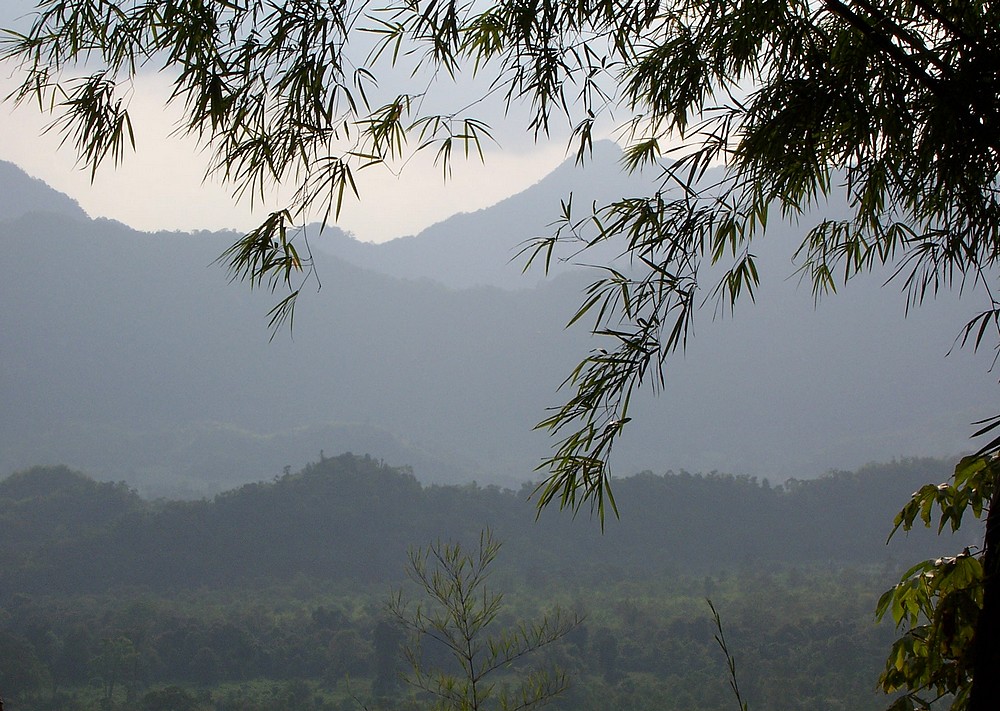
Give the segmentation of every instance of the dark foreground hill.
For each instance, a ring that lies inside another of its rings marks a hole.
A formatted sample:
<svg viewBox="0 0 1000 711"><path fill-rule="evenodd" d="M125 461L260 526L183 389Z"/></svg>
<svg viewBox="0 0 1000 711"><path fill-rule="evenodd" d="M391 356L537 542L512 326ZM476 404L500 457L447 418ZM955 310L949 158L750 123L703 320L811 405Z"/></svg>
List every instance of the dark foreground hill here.
<svg viewBox="0 0 1000 711"><path fill-rule="evenodd" d="M270 482L247 485L203 501L144 501L122 485L97 482L64 468L34 468L0 481L0 524L6 532L0 544L0 598L17 593L99 592L135 587L167 590L271 585L302 578L349 586L399 580L408 548L441 539L475 541L485 526L506 542L505 554L518 572L542 584L548 579L592 581L612 574L616 579L744 569L753 566L865 565L924 557L965 545L917 533L884 545L892 517L918 485L947 478L947 464L932 460L911 460L774 486L745 476L644 473L617 481L615 492L623 518L609 523L603 536L595 520L550 510L536 522L528 485L519 492L475 485L423 487L408 471L391 468L371 458L345 455L323 460ZM972 526L962 535L975 539Z"/></svg>

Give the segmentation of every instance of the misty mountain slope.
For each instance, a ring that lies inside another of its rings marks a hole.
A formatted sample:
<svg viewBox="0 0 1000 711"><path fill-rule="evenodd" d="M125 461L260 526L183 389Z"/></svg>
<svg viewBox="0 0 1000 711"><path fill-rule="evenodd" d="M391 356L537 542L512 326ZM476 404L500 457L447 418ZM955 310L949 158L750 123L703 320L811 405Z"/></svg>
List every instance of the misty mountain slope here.
<svg viewBox="0 0 1000 711"><path fill-rule="evenodd" d="M64 215L79 219L88 219L86 214L76 201L51 188L42 181L28 176L18 167L12 163L0 160L0 183L4 188L0 193L0 221L17 219L26 215L38 213L51 213Z"/></svg>
<svg viewBox="0 0 1000 711"><path fill-rule="evenodd" d="M432 283L416 284L364 272L330 258L320 259L325 289L303 298L293 339L282 333L270 344L264 317L274 298L227 283L223 269L210 265L234 235L141 234L113 222L76 223L63 218L48 216L11 223L0 238L5 260L25 266L0 286L4 340L0 384L9 407L3 412L3 466L16 469L34 462L66 462L129 479L138 471L193 476L199 454L209 470L231 460L228 474L207 471L201 476L220 485L272 476L282 464L300 465L324 446L318 433L326 433L328 451L363 448L396 464L413 464L424 480L450 480L522 470L527 477L536 459L521 447L545 402L539 396L546 384L550 392L569 364L563 354L580 350L546 346L549 338L562 338L561 318L569 307L532 309L530 295L497 297L497 289L471 290L460 295ZM268 448L255 441L255 434L284 449L270 470L232 471L234 464L247 464L248 453Z"/></svg>
<svg viewBox="0 0 1000 711"><path fill-rule="evenodd" d="M595 201L610 201L626 195L643 194L650 189L650 178L624 173L619 166L622 150L612 141L598 141L584 166L577 165L574 158L570 158L535 185L490 207L469 213L456 206L456 215L429 227L415 236L404 237L377 244L361 242L335 229L328 230L315 240L318 248L354 264L382 273L408 279L430 279L455 288L489 285L510 289L531 288L545 277L541 262L524 273L527 256L519 254L529 240L551 234L556 230L552 225L561 215L561 202L572 196L574 209L581 213ZM551 276L572 270L572 260L564 263L557 258L552 261ZM617 255L612 249L596 249L587 259L609 259ZM556 252L557 257L569 258L573 255L568 248Z"/></svg>
<svg viewBox="0 0 1000 711"><path fill-rule="evenodd" d="M551 450L548 437L531 429L562 396L555 388L590 348L609 345L589 338L584 324L564 331L591 274L566 274L529 289L456 288L432 281L397 278L316 253L324 288L303 291L292 337L284 330L269 344L265 316L277 297L232 283L214 260L236 236L232 233L139 233L118 223L48 213L0 222L0 249L6 274L0 285L0 473L39 464L65 463L103 478L126 479L149 493L214 492L241 482L271 478L283 468L346 450L412 466L420 480L514 483L536 477L534 465ZM978 305L950 297L932 302L903 318L906 302L894 287L882 288L879 277L859 280L815 307L807 289L798 287L788 258L796 233L789 228L760 245L763 283L755 302L738 305L736 316L713 320L711 304L699 313L688 349L668 360L666 391L658 399L645 392L635 398L632 422L615 460L616 472L715 469L783 480L900 456L950 456L967 447L968 423L995 413L997 379L988 372L991 354L947 353L957 332ZM494 211L464 215L470 235L497 232ZM457 260L449 266L456 273L476 271ZM510 234L512 244L529 237Z"/></svg>

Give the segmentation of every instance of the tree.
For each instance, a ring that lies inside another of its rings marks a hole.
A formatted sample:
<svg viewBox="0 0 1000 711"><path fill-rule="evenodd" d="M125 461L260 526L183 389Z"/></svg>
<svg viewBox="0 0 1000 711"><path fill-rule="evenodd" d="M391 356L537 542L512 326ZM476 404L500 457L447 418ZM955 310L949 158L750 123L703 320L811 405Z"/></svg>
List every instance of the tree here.
<svg viewBox="0 0 1000 711"><path fill-rule="evenodd" d="M900 582L880 597L876 614L880 619L889 613L897 625L909 627L904 635L894 643L879 684L888 693L903 689L909 690L894 703L889 711L910 711L929 708L939 699L953 697L952 709L984 709L994 705L1000 693L995 671L1000 663L1000 646L996 642L1000 626L998 603L1000 592L1000 517L988 514L983 549L977 556L969 547L957 555L920 562L905 572ZM918 518L928 527L932 525L934 508L938 509L938 532L949 526L953 532L960 527L965 513L970 510L976 518L1000 508L1000 489L997 485L999 463L995 455L995 443L986 448L993 454L966 457L960 461L951 480L938 485L929 484L914 493L909 503L897 515L893 532L912 529ZM932 699L921 696L927 691L936 694Z"/></svg>
<svg viewBox="0 0 1000 711"><path fill-rule="evenodd" d="M408 601L400 590L390 599L389 610L410 636L403 650L411 671L406 679L412 686L429 694L437 711L483 711L490 709L517 711L534 708L547 702L567 688L566 675L554 670L515 668L528 657L565 636L578 623L557 613L536 623L524 623L495 632L502 607L503 595L487 587L490 568L501 547L488 530L481 534L478 550L468 554L459 544L434 544L427 549L410 551L408 573L426 600L415 604Z"/></svg>
<svg viewBox="0 0 1000 711"><path fill-rule="evenodd" d="M102 705L106 708L113 708L116 687L120 683L126 687L127 701L131 703L134 699L138 680L139 654L131 640L123 635L115 638L107 638L103 640L100 653L92 660L93 670L102 683L103 689Z"/></svg>
<svg viewBox="0 0 1000 711"><path fill-rule="evenodd" d="M270 314L272 327L288 318L311 267L307 242L289 229L312 210L335 217L359 170L400 160L409 150L435 149L446 171L453 152L476 153L490 134L478 100L451 107L435 91L466 71L484 81L483 95L529 106L528 129L543 138L558 119L570 126L582 162L593 137L616 120L626 146L625 167L658 166L661 182L653 195L629 197L579 213L568 199L559 229L529 249L527 258L548 263L558 243L569 242L584 250L604 241L620 244L629 268L604 265L571 322L588 318L607 345L588 354L566 379L567 400L539 424L558 438L537 503L616 512L607 462L629 419L629 403L637 387L662 387L668 355L685 346L697 308L706 300L725 311L755 293L759 280L754 248L776 220L804 220L801 242L788 246L817 297L878 266L893 268L913 307L943 289L974 289L986 299L983 310L959 331L958 343L978 348L1000 335L1000 310L991 285L1000 245L997 184L1000 156L1000 8L981 0L506 0L483 4L453 0L385 0L384 4L341 0L171 0L45 0L27 31L7 34L3 56L21 63L23 82L11 98L55 111L54 125L93 171L106 159L120 160L134 133L125 96L142 67L167 68L185 112L185 128L214 150L214 170L231 182L237 195L258 196L271 183L293 180L299 189L288 208L275 212L223 255L236 277L289 292ZM376 79L395 69L416 73L410 91L382 96ZM814 217L810 209L837 195L846 201L850 214L844 219ZM987 501L996 476L991 464L976 481ZM987 571L982 620L994 604ZM996 542L988 534L979 555L988 558ZM981 453L986 464L998 453L996 442ZM983 702L973 687L969 707L980 710Z"/></svg>

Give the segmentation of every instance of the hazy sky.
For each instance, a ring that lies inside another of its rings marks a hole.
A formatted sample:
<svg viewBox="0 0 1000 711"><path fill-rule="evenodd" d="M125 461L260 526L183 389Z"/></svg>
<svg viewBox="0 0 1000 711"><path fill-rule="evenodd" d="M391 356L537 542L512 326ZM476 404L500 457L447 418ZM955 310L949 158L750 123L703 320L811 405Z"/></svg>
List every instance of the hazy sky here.
<svg viewBox="0 0 1000 711"><path fill-rule="evenodd" d="M50 120L31 105L14 110L10 104L0 105L0 159L8 160L77 200L90 215L113 218L141 230L246 229L256 225L277 202L267 205L235 204L230 190L216 181L203 179L208 158L192 140L171 136L179 116L179 108L164 110L163 103L169 92L167 77L156 74L145 76L136 84L129 108L136 131L137 153L127 155L124 164L116 169L108 163L91 184L89 172L78 168L71 147L60 147L58 135L41 135ZM505 125L499 116L493 122L504 149L490 148L484 166L476 159L469 162L456 161L452 177L446 184L430 153L410 161L400 177L377 167L362 172L358 177L363 200L347 202L338 225L367 241L381 241L414 233L457 212L475 210L494 203L536 182L566 158L566 141L560 138L537 146L525 139L524 122L513 119ZM32 4L29 0L3 0L0 4L0 27L14 27ZM0 65L0 89L5 97L14 85L14 67Z"/></svg>

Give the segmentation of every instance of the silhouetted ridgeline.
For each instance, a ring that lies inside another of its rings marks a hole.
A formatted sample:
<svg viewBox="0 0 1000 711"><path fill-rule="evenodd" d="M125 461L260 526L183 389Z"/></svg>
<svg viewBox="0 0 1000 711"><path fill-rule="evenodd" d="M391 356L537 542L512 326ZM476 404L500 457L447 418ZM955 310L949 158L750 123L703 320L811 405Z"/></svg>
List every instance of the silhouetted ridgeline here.
<svg viewBox="0 0 1000 711"><path fill-rule="evenodd" d="M617 481L615 491L623 518L609 521L604 535L584 511L574 519L569 512L546 511L536 523L530 485L517 492L475 485L423 487L407 470L390 468L372 458L347 454L321 461L266 483L250 484L203 501L144 501L123 484L99 483L63 467L29 469L0 481L0 599L19 592L97 592L131 586L173 589L276 583L300 576L330 582L367 583L399 580L408 548L439 539L476 540L482 527L490 526L505 543L505 558L515 575L593 578L610 573L715 572L764 563L783 565L906 561L962 547L956 541L938 541L924 532L883 545L894 514L918 485L947 478L949 465L937 460L909 460L777 486L742 476L644 473Z"/></svg>

